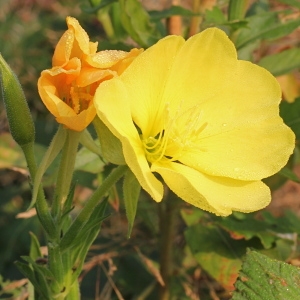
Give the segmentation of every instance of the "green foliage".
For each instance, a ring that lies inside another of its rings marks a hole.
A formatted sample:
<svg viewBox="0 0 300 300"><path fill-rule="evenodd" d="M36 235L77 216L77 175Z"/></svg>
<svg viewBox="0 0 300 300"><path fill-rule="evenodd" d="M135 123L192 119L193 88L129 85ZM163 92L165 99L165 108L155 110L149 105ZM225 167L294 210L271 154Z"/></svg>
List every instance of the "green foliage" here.
<svg viewBox="0 0 300 300"><path fill-rule="evenodd" d="M247 28L242 28L239 32L235 42L237 49L244 47L258 39L267 39L271 40L280 38L287 35L296 29L300 24L300 19L291 20L284 23L278 20L278 14L275 12L265 12L246 18L247 24Z"/></svg>
<svg viewBox="0 0 300 300"><path fill-rule="evenodd" d="M151 23L149 14L144 10L141 3L137 0L119 0L120 7L122 11L121 18L121 22L125 29L131 37L136 42L143 47L148 47L152 45L156 42L162 37L158 29L154 23Z"/></svg>
<svg viewBox="0 0 300 300"><path fill-rule="evenodd" d="M258 63L261 66L269 71L275 76L279 76L288 73L293 70L300 67L300 49L298 48L292 48L275 54L266 56L261 59Z"/></svg>
<svg viewBox="0 0 300 300"><path fill-rule="evenodd" d="M293 102L294 103L282 102L280 105L280 114L284 121L288 126L292 128L292 129L296 135L297 139L299 139L300 137L300 97Z"/></svg>
<svg viewBox="0 0 300 300"><path fill-rule="evenodd" d="M154 21L159 20L170 17L175 15L184 16L188 17L200 15L198 13L194 13L191 11L180 6L174 6L174 5L169 8L164 10L158 11L149 11L149 14L152 20Z"/></svg>
<svg viewBox="0 0 300 300"><path fill-rule="evenodd" d="M239 277L235 285L236 290L233 294L232 300L241 300L245 299L254 300L283 299L299 299L300 277L299 267L295 267L279 261L271 259L266 256L253 251L248 251L240 272Z"/></svg>
<svg viewBox="0 0 300 300"><path fill-rule="evenodd" d="M203 213L194 209L191 211L182 211L182 215L188 226L185 232L186 241L191 250L193 255L202 268L204 269L227 289L232 289L238 272L241 266L242 258L245 254L247 248L254 248L259 251L276 259L285 260L293 255L294 243L290 236L290 233L300 234L299 220L293 213L287 212L282 218L277 218L266 212L262 213L261 218L257 218L254 214L242 214L236 213L231 216L224 218L217 217Z"/></svg>

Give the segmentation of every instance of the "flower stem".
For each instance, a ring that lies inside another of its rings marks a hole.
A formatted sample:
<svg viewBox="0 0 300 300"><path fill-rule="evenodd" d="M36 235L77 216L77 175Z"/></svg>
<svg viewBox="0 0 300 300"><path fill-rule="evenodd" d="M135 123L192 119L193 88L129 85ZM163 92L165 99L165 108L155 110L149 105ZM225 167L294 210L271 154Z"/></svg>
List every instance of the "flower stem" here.
<svg viewBox="0 0 300 300"><path fill-rule="evenodd" d="M112 171L109 175L98 188L94 193L90 199L85 203L85 205L72 224L62 239L60 244L62 252L72 246L72 242L89 219L92 214L94 209L98 205L102 198L117 181L124 175L128 168L127 165L119 165L116 169Z"/></svg>
<svg viewBox="0 0 300 300"><path fill-rule="evenodd" d="M52 215L55 220L60 220L61 215L62 207L67 198L70 188L76 157L81 132L77 132L72 130L67 130L67 137L62 151L62 155L58 173L54 198L51 210Z"/></svg>
<svg viewBox="0 0 300 300"><path fill-rule="evenodd" d="M165 199L159 206L160 230L161 234L160 243L160 272L165 284L164 286L160 286L159 291L159 300L170 300L170 280L173 269L173 241L175 233L175 222L177 214L177 199ZM169 198L170 194L168 192L168 196L164 198Z"/></svg>

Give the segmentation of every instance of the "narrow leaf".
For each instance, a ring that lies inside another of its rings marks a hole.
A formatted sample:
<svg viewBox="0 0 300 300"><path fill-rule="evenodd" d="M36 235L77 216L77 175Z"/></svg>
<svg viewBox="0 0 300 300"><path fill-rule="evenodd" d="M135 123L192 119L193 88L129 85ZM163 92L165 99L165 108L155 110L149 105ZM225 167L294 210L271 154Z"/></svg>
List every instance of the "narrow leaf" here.
<svg viewBox="0 0 300 300"><path fill-rule="evenodd" d="M135 176L131 171L132 170L128 170L124 178L123 188L124 200L126 212L128 223L128 231L127 235L128 239L130 237L134 222L136 214L137 209L137 205L140 193L141 187Z"/></svg>
<svg viewBox="0 0 300 300"><path fill-rule="evenodd" d="M40 245L38 240L34 233L30 232L31 239L30 248L30 253L29 255L31 259L36 260L37 258L41 258L42 256L40 249Z"/></svg>
<svg viewBox="0 0 300 300"><path fill-rule="evenodd" d="M253 251L248 251L246 258L239 273L239 277L235 285L236 289L233 294L232 300L238 300L251 299L255 300L274 299L299 299L300 283L300 270L298 267L292 266L283 262L271 259L266 256Z"/></svg>
<svg viewBox="0 0 300 300"><path fill-rule="evenodd" d="M261 59L257 64L265 68L269 71L275 76L279 76L288 73L293 70L300 67L300 48L292 48L282 52L272 55L267 56Z"/></svg>
<svg viewBox="0 0 300 300"><path fill-rule="evenodd" d="M247 18L248 24L248 28L241 29L239 34L235 43L237 50L256 40L261 39L275 39L280 38L287 35L296 29L300 24L300 18L283 23L280 23L277 16L277 12L266 12L268 13L263 13Z"/></svg>
<svg viewBox="0 0 300 300"><path fill-rule="evenodd" d="M35 289L39 294L43 296L43 299L47 300L51 300L49 297L49 295L47 295L45 290L41 289L41 288L34 273L34 272L29 265L17 261L15 264L23 275L27 278L29 279L29 280L33 285Z"/></svg>
<svg viewBox="0 0 300 300"><path fill-rule="evenodd" d="M71 247L75 247L80 243L82 243L82 239L89 234L89 231L97 226L99 226L103 220L103 219L107 218L104 215L107 203L107 199L105 199L96 207L94 209L91 215L87 221L85 223L81 224L81 228L75 228L74 230L74 222L72 223L70 227L64 235L61 241L61 250L62 252L68 248Z"/></svg>

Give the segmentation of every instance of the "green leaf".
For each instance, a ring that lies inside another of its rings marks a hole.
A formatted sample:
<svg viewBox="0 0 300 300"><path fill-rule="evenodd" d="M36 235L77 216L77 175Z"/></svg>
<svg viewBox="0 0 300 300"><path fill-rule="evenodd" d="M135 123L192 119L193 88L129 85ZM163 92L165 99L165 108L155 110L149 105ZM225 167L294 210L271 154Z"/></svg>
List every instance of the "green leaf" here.
<svg viewBox="0 0 300 300"><path fill-rule="evenodd" d="M18 261L14 263L15 264L23 275L27 278L29 279L29 280L33 285L35 289L39 294L43 296L43 299L47 300L51 300L46 290L41 289L41 288L37 279L35 275L35 273L28 264L22 263Z"/></svg>
<svg viewBox="0 0 300 300"><path fill-rule="evenodd" d="M295 7L300 8L300 4L299 0L278 0L279 2Z"/></svg>
<svg viewBox="0 0 300 300"><path fill-rule="evenodd" d="M300 24L300 19L298 18L294 20L288 21L284 23L280 23L276 12L265 12L245 19L248 21L248 28L244 28L240 30L240 32L237 37L235 44L238 50L239 49L259 39L276 39L285 36L295 30Z"/></svg>
<svg viewBox="0 0 300 300"><path fill-rule="evenodd" d="M121 8L121 14L120 18L123 25L125 29L131 37L134 40L143 47L148 47L152 45L158 41L162 37L158 29L153 22L151 23L149 14L147 12L143 7L139 0L118 0Z"/></svg>
<svg viewBox="0 0 300 300"><path fill-rule="evenodd" d="M260 66L265 68L269 71L275 76L279 76L288 73L293 70L300 67L300 48L292 48L287 50L286 50L276 54L267 56L261 59L258 63Z"/></svg>
<svg viewBox="0 0 300 300"><path fill-rule="evenodd" d="M212 10L206 10L205 15L205 20L207 23L218 24L222 24L227 22L226 16L224 14L220 8L216 6L214 6Z"/></svg>
<svg viewBox="0 0 300 300"><path fill-rule="evenodd" d="M37 238L34 234L35 233L30 232L31 239L30 248L30 253L29 255L32 260L36 260L37 258L41 258L42 256L40 249L40 244Z"/></svg>
<svg viewBox="0 0 300 300"><path fill-rule="evenodd" d="M239 277L235 285L236 289L233 294L232 300L254 300L285 299L299 299L300 283L300 270L298 267L292 266L283 262L271 259L266 256L253 251L248 251L240 272Z"/></svg>
<svg viewBox="0 0 300 300"><path fill-rule="evenodd" d="M151 20L156 21L161 19L170 17L176 15L182 16L186 16L190 17L193 16L197 16L201 14L195 13L193 12L180 6L171 6L170 8L160 11L149 11L149 13Z"/></svg>
<svg viewBox="0 0 300 300"><path fill-rule="evenodd" d="M237 20L227 21L226 17L222 11L219 7L215 6L212 10L206 10L205 15L205 23L209 26L217 26L215 25L222 26L226 26L230 27L234 30L244 27L246 27L248 22L245 20Z"/></svg>
<svg viewBox="0 0 300 300"><path fill-rule="evenodd" d="M271 231L268 225L264 222L256 219L252 213L252 214L246 216L246 219L242 220L237 219L233 215L225 218L217 218L216 221L222 228L229 232L232 237L236 239L242 239L249 240L254 237L258 237L260 240L263 246L267 249L271 248L276 238L275 234Z"/></svg>
<svg viewBox="0 0 300 300"><path fill-rule="evenodd" d="M139 198L141 187L138 181L133 173L128 169L127 173L125 174L123 186L124 201L125 205L127 218L128 222L128 231L127 236L129 239L133 227L137 209L137 205Z"/></svg>
<svg viewBox="0 0 300 300"><path fill-rule="evenodd" d="M280 104L280 115L283 119L286 124L293 130L296 135L296 139L300 139L300 98L297 98L293 103L289 103L283 100Z"/></svg>
<svg viewBox="0 0 300 300"><path fill-rule="evenodd" d="M75 235L76 237L75 239L73 234L71 239L67 239L67 243L65 238L66 234L74 233L74 229L69 230L72 228L73 222L72 224L65 233L61 241L61 249L62 253L65 249L72 247L70 248L76 247L79 245L84 245L83 240L88 236L89 236L91 230L93 230L98 226L97 230L100 231L99 227L101 223L107 216L104 216L107 204L107 199L105 199L96 207L94 209L89 219L83 224L81 228L76 228L77 231Z"/></svg>
<svg viewBox="0 0 300 300"><path fill-rule="evenodd" d="M185 232L185 236L187 243L191 250L195 258L202 268L227 289L231 290L233 289L233 285L237 276L242 263L241 258L245 253L247 243L243 240L231 240L227 234L216 227L209 224L198 224L188 228Z"/></svg>

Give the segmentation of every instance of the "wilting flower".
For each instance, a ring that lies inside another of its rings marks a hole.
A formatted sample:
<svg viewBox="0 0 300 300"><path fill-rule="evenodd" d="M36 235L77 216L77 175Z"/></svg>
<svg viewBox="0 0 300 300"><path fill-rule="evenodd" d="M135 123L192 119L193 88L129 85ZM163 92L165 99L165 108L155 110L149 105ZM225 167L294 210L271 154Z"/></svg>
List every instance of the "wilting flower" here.
<svg viewBox="0 0 300 300"><path fill-rule="evenodd" d="M63 34L56 47L52 61L53 68L43 71L38 81L38 89L41 97L48 110L55 116L58 122L75 131L80 131L86 128L95 117L96 113L93 101L95 90L101 82L112 78L117 75L120 75L132 61L142 50L133 49L129 52L110 50L97 52L97 43L90 42L87 34L75 18L67 17L68 30Z"/></svg>
<svg viewBox="0 0 300 300"><path fill-rule="evenodd" d="M112 133L121 141L125 160L143 188L157 201L161 201L163 194L163 184L154 173L158 173L171 190L188 203L219 215L227 215L234 211L249 212L264 208L270 201L270 189L260 180L279 171L286 163L294 147L294 134L283 122L279 115L280 89L276 80L268 71L249 62L238 60L234 45L220 29L208 29L186 41L182 37L174 36L166 37L137 57L121 76L101 84L95 95L95 105L99 116Z"/></svg>

